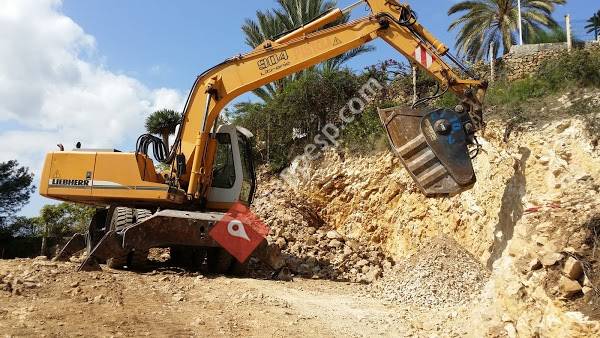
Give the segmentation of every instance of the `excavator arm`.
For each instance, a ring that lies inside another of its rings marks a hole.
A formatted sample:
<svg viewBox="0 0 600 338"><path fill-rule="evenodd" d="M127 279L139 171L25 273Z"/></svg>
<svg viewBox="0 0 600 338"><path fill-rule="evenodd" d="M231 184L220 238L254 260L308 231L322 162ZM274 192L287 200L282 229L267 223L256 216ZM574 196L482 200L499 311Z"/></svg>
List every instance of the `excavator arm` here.
<svg viewBox="0 0 600 338"><path fill-rule="evenodd" d="M227 104L240 95L344 53L378 38L382 39L438 81L443 91L450 91L457 95L463 103L462 107L471 117L468 133L473 134L481 125L482 102L487 84L472 77L465 79L444 61L444 56L456 63L456 67L466 71L448 52L448 48L429 33L417 20L416 16L409 6L400 4L394 0L364 0L343 10L335 9L312 22L273 41L266 41L250 53L229 59L201 74L194 84L184 111L184 118L173 151L185 158L186 168L185 173L178 173L179 179L190 198L202 198L206 196L212 177L211 169L217 141L212 137L217 117ZM322 30L318 29L339 19L355 6L364 2L371 8L373 14L357 20Z"/></svg>

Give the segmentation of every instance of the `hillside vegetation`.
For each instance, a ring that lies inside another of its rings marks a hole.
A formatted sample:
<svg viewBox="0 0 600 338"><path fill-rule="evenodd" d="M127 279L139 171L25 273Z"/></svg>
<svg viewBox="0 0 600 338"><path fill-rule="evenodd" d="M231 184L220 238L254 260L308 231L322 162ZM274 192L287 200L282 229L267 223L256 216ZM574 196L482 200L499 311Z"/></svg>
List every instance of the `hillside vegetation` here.
<svg viewBox="0 0 600 338"><path fill-rule="evenodd" d="M326 71L317 69L306 72L268 101L259 103L240 103L229 114L234 122L248 127L256 136L257 161L270 165L271 170L277 171L288 165L290 161L303 152L306 145L314 142L315 136L322 134L324 126L330 123L336 126L343 125L338 112L359 93L359 89L370 79L375 79L384 87L363 108L352 123L344 126L336 142L328 142L326 146L333 146L353 152L367 153L387 149L387 138L381 126L376 108L412 104L413 85L411 68L391 59L356 72L344 69ZM587 127L592 134L600 132L599 123L588 115L600 106L600 102L585 93L600 88L600 48L585 50L576 50L570 53L565 52L557 58L546 60L538 70L526 78L510 82L501 78L491 84L486 99L486 120L508 121L512 126L527 122L538 122L578 115L587 117ZM416 88L419 98L433 94L436 83L423 72L419 72ZM452 107L459 102L454 95L448 93L439 99L430 103L431 107ZM557 109L552 106L560 96L566 94L575 97L567 106Z"/></svg>

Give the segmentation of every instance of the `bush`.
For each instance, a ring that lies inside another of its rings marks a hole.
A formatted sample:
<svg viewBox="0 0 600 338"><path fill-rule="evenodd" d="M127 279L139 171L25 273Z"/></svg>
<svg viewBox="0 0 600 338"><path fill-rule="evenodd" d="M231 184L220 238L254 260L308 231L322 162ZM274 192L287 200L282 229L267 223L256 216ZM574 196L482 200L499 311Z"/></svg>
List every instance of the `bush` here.
<svg viewBox="0 0 600 338"><path fill-rule="evenodd" d="M376 108L372 107L367 109L361 114L356 116L356 120L346 126L342 133L342 138L343 146L348 150L352 152L358 152L367 153L373 150L381 150L386 149L387 137L382 125Z"/></svg>
<svg viewBox="0 0 600 338"><path fill-rule="evenodd" d="M322 128L329 123L340 126L339 111L357 92L361 84L361 78L349 70L317 70L307 71L280 91L268 102L260 103L243 103L236 106L234 124L244 125L256 135L257 152L260 160L266 162L268 145L268 163L273 171L281 170L297 155L303 153L306 145L313 142L314 138L321 133Z"/></svg>
<svg viewBox="0 0 600 338"><path fill-rule="evenodd" d="M596 87L600 87L600 50L576 50L569 53L564 53L558 57L544 62L534 76L544 83L549 89L554 90L562 89L571 86Z"/></svg>
<svg viewBox="0 0 600 338"><path fill-rule="evenodd" d="M442 96L438 99L436 100L435 105L437 107L452 108L456 106L460 103L460 101L456 95L452 93L447 92Z"/></svg>
<svg viewBox="0 0 600 338"><path fill-rule="evenodd" d="M489 88L486 97L486 105L502 105L515 106L531 98L536 98L544 96L551 92L544 82L535 77L533 77L511 82L497 82Z"/></svg>
<svg viewBox="0 0 600 338"><path fill-rule="evenodd" d="M486 102L488 105L505 106L508 108L517 109L524 102L530 99L543 97L557 92L573 88L588 87L600 87L600 50L576 50L569 53L566 52L559 56L548 60L542 63L536 72L527 78L510 82L506 81L498 81L491 86L487 93Z"/></svg>

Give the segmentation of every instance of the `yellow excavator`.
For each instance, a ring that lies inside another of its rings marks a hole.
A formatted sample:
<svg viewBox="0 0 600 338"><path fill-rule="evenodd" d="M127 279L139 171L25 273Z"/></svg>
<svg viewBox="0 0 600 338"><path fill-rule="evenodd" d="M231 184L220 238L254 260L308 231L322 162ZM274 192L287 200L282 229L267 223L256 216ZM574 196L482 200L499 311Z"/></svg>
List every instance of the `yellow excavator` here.
<svg viewBox="0 0 600 338"><path fill-rule="evenodd" d="M186 103L181 124L171 149L167 149L160 139L148 134L139 137L136 152L121 152L116 150L78 149L71 151L58 151L47 154L41 177L40 192L44 197L98 206L86 236L76 235L57 258L64 259L87 245L88 255L81 269L98 267L98 263L106 262L113 267L131 266L146 258L149 249L155 247L171 247L171 255L182 259L207 260L216 272L225 272L232 267L233 260L207 233L235 203L251 204L256 184L251 144L252 134L244 128L231 125L218 125L218 116L227 104L239 95L315 65L377 39L382 39L435 79L438 83L438 92L433 96L419 101L414 107L381 109L379 115L388 135L392 148L422 191L428 195L456 194L473 186L475 179L469 148L477 145L475 133L483 127L482 106L487 84L476 77L450 53L448 48L421 25L410 6L393 0L363 0L343 9L334 9L292 31L266 41L249 53L231 58L209 69L197 77ZM456 107L427 110L416 106L428 99L437 98L448 91L454 93L462 102ZM336 22L363 3L372 10L368 16L345 23L323 28ZM171 166L167 175L159 173L148 153L152 148L156 159Z"/></svg>

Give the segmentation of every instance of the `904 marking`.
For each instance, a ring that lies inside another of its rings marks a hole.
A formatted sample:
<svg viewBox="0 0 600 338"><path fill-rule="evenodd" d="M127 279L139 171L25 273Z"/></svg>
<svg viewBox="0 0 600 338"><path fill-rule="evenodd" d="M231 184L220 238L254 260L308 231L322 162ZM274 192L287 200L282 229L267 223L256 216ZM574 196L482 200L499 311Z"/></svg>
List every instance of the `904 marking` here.
<svg viewBox="0 0 600 338"><path fill-rule="evenodd" d="M281 52L277 53L274 54L259 60L257 62L259 69L260 70L264 70L268 68L272 67L280 63L289 59L289 57L286 50Z"/></svg>
<svg viewBox="0 0 600 338"><path fill-rule="evenodd" d="M262 76L266 75L290 65L289 58L287 51L281 51L283 52L278 52L257 61L257 64Z"/></svg>

